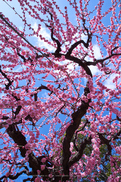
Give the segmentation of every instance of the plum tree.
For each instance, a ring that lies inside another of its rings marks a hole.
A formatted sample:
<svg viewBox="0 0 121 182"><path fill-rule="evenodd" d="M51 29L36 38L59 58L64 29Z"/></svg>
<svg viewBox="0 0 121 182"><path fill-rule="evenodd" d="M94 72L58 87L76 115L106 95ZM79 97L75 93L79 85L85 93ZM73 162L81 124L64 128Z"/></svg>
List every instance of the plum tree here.
<svg viewBox="0 0 121 182"><path fill-rule="evenodd" d="M0 143L1 147L0 154L1 174L0 181L12 181L20 178L24 181L51 181L55 182L64 181L111 181L119 182L121 179L121 157L120 153L121 149L121 52L121 27L120 23L121 13L121 7L120 0L108 0L108 4L102 0L95 1L91 0L68 0L64 1L46 0L18 0L18 5L22 11L19 13L16 8L11 6L12 0L4 0L20 19L22 23L20 27L4 14L0 12L0 57L1 61L0 66L0 91L1 95L0 104Z"/></svg>

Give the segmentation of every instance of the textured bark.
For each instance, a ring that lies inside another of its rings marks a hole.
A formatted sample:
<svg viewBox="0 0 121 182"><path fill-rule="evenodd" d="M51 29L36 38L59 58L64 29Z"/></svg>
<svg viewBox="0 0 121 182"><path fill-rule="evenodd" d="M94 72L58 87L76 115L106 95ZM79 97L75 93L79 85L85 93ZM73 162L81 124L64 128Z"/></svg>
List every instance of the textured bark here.
<svg viewBox="0 0 121 182"><path fill-rule="evenodd" d="M63 171L65 175L69 176L69 169L71 165L71 161L69 159L71 156L70 147L70 143L76 130L77 130L80 124L81 120L81 119L86 113L89 106L89 102L92 100L88 100L87 104L86 102L82 102L81 106L79 107L77 111L72 114L72 118L73 120L71 124L69 126L66 131L66 135L63 142L63 154L62 161ZM77 156L75 157L74 161L76 161L78 157L78 159L80 159L83 153L84 149L86 146L86 144L91 140L85 140L84 144L82 141L81 147L79 151ZM86 86L84 94L85 96L90 92L88 86Z"/></svg>
<svg viewBox="0 0 121 182"><path fill-rule="evenodd" d="M48 177L50 173L50 170L49 172L48 167L52 167L52 166L51 162L47 160L46 162L46 166L44 170L42 171L41 171L40 166L40 165L44 164L41 161L42 158L46 156L44 156L36 157L33 153L32 151L28 156L28 159L30 160L28 160L30 168L32 168L32 175L37 175L37 170L40 170L41 172L41 175L43 176L43 180L49 180L50 178ZM26 151L27 153L28 149L25 149L25 147L27 143L25 136L20 132L22 131L19 131L18 127L12 124L13 125L9 125L8 129L7 127L7 132L8 134L18 146L21 153L21 156L24 157L26 156Z"/></svg>

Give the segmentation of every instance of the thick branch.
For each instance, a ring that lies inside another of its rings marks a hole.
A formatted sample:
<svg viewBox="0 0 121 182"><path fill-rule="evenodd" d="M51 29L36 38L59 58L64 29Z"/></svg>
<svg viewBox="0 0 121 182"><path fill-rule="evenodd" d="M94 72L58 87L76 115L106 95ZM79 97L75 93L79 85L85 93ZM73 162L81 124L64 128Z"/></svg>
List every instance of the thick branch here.
<svg viewBox="0 0 121 182"><path fill-rule="evenodd" d="M76 145L77 133L84 130L84 129L87 124L88 123L90 122L86 119L86 121L81 129L77 130L75 134L75 136L73 142L74 146L77 152L78 151L79 151L78 147Z"/></svg>
<svg viewBox="0 0 121 182"><path fill-rule="evenodd" d="M80 40L74 43L69 50L68 49L67 55L71 55L71 54L74 49L75 48L80 44L82 43L86 49L87 48L89 47L89 43L90 43L92 38L92 34L90 33L89 32L88 27L87 29L85 25L85 21L84 17L82 18L84 30L86 31L88 37L87 42L85 42L82 40Z"/></svg>
<svg viewBox="0 0 121 182"><path fill-rule="evenodd" d="M71 46L66 55L69 55L67 56L71 55L72 51L80 44L83 44L85 48L88 48L89 46L89 44L91 40L91 34L88 34L88 37L87 42L85 42L82 40L80 40L76 42Z"/></svg>
<svg viewBox="0 0 121 182"><path fill-rule="evenodd" d="M26 149L24 147L27 143L25 138L23 134L19 131L18 127L12 124L13 125L9 125L9 126L6 131L7 131L8 134L19 147L22 157L25 157L26 151Z"/></svg>
<svg viewBox="0 0 121 182"><path fill-rule="evenodd" d="M85 115L87 110L89 106L89 102L92 100L88 100L87 104L86 102L82 102L81 106L79 107L77 111L72 114L72 117L73 121L69 126L66 131L66 135L63 142L63 151L62 164L64 172L65 175L69 175L69 159L71 155L70 148L70 143L74 134L74 133L78 128L80 124L81 120L81 118ZM87 85L86 87L88 88L86 89L85 90L85 94L84 92L85 96L87 93L87 89L89 94L89 90Z"/></svg>
<svg viewBox="0 0 121 182"><path fill-rule="evenodd" d="M121 121L121 117L120 119L118 116L116 117L118 121Z"/></svg>
<svg viewBox="0 0 121 182"><path fill-rule="evenodd" d="M50 25L45 24L46 26L51 28L51 38L55 43L56 41L57 48L55 52L55 53L52 54L56 57L61 57L60 50L61 52L61 45L58 39L54 38L54 36L53 29L54 29L52 25L48 26ZM46 8L46 11L50 14L51 20L52 21L53 21L53 17L52 13L48 10Z"/></svg>
<svg viewBox="0 0 121 182"><path fill-rule="evenodd" d="M119 139L119 137L121 134L121 129L120 129L117 134L116 133L113 137L114 140Z"/></svg>
<svg viewBox="0 0 121 182"><path fill-rule="evenodd" d="M101 133L98 133L100 139L102 144L106 144L108 149L108 154L107 152L106 157L107 155L111 155L111 152L112 148L110 144L110 140L106 139Z"/></svg>
<svg viewBox="0 0 121 182"><path fill-rule="evenodd" d="M24 157L26 156L26 151L27 153L28 149L25 149L25 146L27 143L25 136L20 132L22 131L19 131L18 127L13 125L14 124L10 125L7 129L7 132L8 134L18 146L21 153L21 156ZM44 164L41 161L42 158L46 156L44 156L36 157L32 152L28 155L29 161L28 159L29 165L32 169L33 173L33 175L36 175L37 174L37 170L40 170L40 165ZM50 170L49 172L48 167L52 167L54 165L49 161L47 160L45 165L46 165L45 169L42 171L41 170L41 174L43 178L43 180L49 179ZM58 181L60 180L58 179ZM56 180L55 182L57 181L57 180Z"/></svg>
<svg viewBox="0 0 121 182"><path fill-rule="evenodd" d="M67 55L66 53L65 58L79 64L79 66L80 66L85 70L88 75L92 77L92 74L88 66L87 65L86 61L80 59L73 56Z"/></svg>
<svg viewBox="0 0 121 182"><path fill-rule="evenodd" d="M75 163L80 160L83 154L85 148L87 144L91 144L91 137L88 138L90 139L85 139L81 144L77 153L77 154L74 155L70 160L68 164L69 168Z"/></svg>
<svg viewBox="0 0 121 182"><path fill-rule="evenodd" d="M55 43L56 41L57 47L57 48L55 52L55 53L52 54L56 57L61 57L60 53L61 49L61 45L59 41L58 40L54 38L53 33L53 27L51 30L51 38Z"/></svg>
<svg viewBox="0 0 121 182"><path fill-rule="evenodd" d="M71 55L72 52L74 48L75 48L80 44L82 43L84 46L84 47L88 48L88 44L83 41L84 40L80 40L76 42L75 42L68 51L67 54L67 55Z"/></svg>

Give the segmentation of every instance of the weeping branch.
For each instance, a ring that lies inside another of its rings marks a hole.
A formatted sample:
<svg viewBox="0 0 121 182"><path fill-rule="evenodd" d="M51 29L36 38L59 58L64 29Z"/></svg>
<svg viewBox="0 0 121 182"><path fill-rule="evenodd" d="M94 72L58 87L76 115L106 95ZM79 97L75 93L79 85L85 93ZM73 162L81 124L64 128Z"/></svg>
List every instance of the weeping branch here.
<svg viewBox="0 0 121 182"><path fill-rule="evenodd" d="M34 46L24 37L23 36L20 32L19 34L19 31L18 31L5 19L2 14L0 14L0 18L4 21L2 22L5 22L8 26L9 27L20 37L27 43L29 44L27 45L29 45L38 52L41 52L39 53L43 54L41 51Z"/></svg>

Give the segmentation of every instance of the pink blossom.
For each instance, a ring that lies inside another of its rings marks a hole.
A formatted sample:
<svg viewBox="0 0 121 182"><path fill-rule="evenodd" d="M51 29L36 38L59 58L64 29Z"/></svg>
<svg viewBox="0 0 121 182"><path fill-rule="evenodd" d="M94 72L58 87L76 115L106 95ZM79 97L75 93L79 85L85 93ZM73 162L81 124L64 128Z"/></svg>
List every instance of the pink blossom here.
<svg viewBox="0 0 121 182"><path fill-rule="evenodd" d="M41 182L41 181L40 177L36 177L38 178L35 178L35 182Z"/></svg>
<svg viewBox="0 0 121 182"><path fill-rule="evenodd" d="M49 178L52 178L54 176L51 174L49 174Z"/></svg>
<svg viewBox="0 0 121 182"><path fill-rule="evenodd" d="M45 165L41 165L40 167L42 171L44 170L46 166Z"/></svg>
<svg viewBox="0 0 121 182"><path fill-rule="evenodd" d="M46 161L46 158L42 158L41 161L43 163L47 162Z"/></svg>
<svg viewBox="0 0 121 182"><path fill-rule="evenodd" d="M7 178L10 174L8 171L6 174L6 176Z"/></svg>

